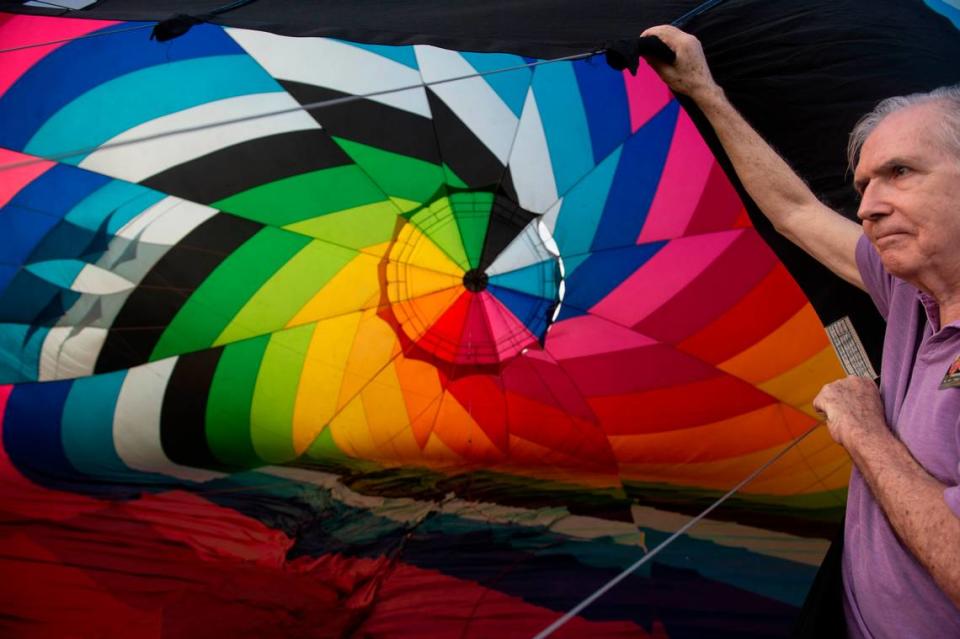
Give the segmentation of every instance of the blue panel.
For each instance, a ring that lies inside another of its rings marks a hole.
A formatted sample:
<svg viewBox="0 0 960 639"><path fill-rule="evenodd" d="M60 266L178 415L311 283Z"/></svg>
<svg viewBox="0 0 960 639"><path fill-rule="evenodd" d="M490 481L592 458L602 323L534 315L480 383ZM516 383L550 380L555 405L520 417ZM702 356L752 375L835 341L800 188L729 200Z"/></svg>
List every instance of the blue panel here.
<svg viewBox="0 0 960 639"><path fill-rule="evenodd" d="M530 85L532 70L527 67L513 71L496 73L484 76L484 79L502 99L515 115L520 116ZM527 64L523 58L514 55L494 53L462 53L462 57L479 72L483 73Z"/></svg>
<svg viewBox="0 0 960 639"><path fill-rule="evenodd" d="M149 30L132 31L104 37L76 40L57 49L41 60L13 85L0 99L0 146L21 150L41 126L64 106L95 87L114 78L145 68L191 58L220 55L242 54L243 50L217 26L199 24L183 36L167 43L161 43L149 40ZM129 28L137 23L128 23L106 28L102 32Z"/></svg>
<svg viewBox="0 0 960 639"><path fill-rule="evenodd" d="M34 327L24 324L0 324L0 383L9 383L30 382L38 380L38 372L40 352L48 329Z"/></svg>
<svg viewBox="0 0 960 639"><path fill-rule="evenodd" d="M592 247L594 249L631 245L639 235L656 192L671 143L679 111L679 104L674 99L625 142L617 170Z"/></svg>
<svg viewBox="0 0 960 639"><path fill-rule="evenodd" d="M25 152L40 156L48 156L72 150L95 147L129 129L154 119L213 101L244 95L280 91L280 86L251 58L245 55L226 55L187 60L146 68L109 81L90 90L66 105L43 124L25 146ZM73 164L79 163L86 154L79 154L63 161Z"/></svg>
<svg viewBox="0 0 960 639"><path fill-rule="evenodd" d="M536 101L546 138L558 193L562 195L572 187L578 179L588 172L594 165L589 129L572 65L567 62L537 67L534 74L533 85Z"/></svg>
<svg viewBox="0 0 960 639"><path fill-rule="evenodd" d="M629 136L631 123L627 95L622 73L615 71L605 64L600 64L595 60L576 61L573 65L580 88L580 92L588 123L594 155L594 161L598 163L609 154Z"/></svg>
<svg viewBox="0 0 960 639"><path fill-rule="evenodd" d="M589 310L660 250L667 242L655 242L619 249L609 249L592 254L572 273L567 275L561 317L569 317Z"/></svg>
<svg viewBox="0 0 960 639"><path fill-rule="evenodd" d="M570 260L587 254L596 232L619 161L620 151L616 150L598 165L571 190L564 197L553 233L568 272L576 266Z"/></svg>
<svg viewBox="0 0 960 639"><path fill-rule="evenodd" d="M35 210L27 209L13 205L9 205L0 210L0 258L4 264L15 266L23 264L51 229L61 221L58 217Z"/></svg>
<svg viewBox="0 0 960 639"><path fill-rule="evenodd" d="M4 291L14 277L20 270L20 266L9 265L0 263L0 292Z"/></svg>
<svg viewBox="0 0 960 639"><path fill-rule="evenodd" d="M11 461L22 474L35 483L54 489L63 488L80 478L66 456L61 441L61 417L64 403L72 381L24 384L16 386L9 397L3 419L3 442Z"/></svg>
<svg viewBox="0 0 960 639"><path fill-rule="evenodd" d="M925 0L926 4L932 9L944 15L960 30L960 4L955 0L951 1L937 0Z"/></svg>
<svg viewBox="0 0 960 639"><path fill-rule="evenodd" d="M41 214L51 215L59 219L64 216L82 200L111 181L112 178L60 164L54 166L22 189L12 198L8 204L30 209ZM4 214L0 208L0 218Z"/></svg>
<svg viewBox="0 0 960 639"><path fill-rule="evenodd" d="M394 61L416 70L419 70L415 52L413 46L392 46L386 45L366 44L342 40L346 44L369 51L375 54Z"/></svg>
<svg viewBox="0 0 960 639"><path fill-rule="evenodd" d="M555 301L531 296L492 285L487 288L494 297L508 308L527 328L531 333L542 340L550 318L549 316L554 306Z"/></svg>
<svg viewBox="0 0 960 639"><path fill-rule="evenodd" d="M136 477L141 480L145 474L129 469L121 460L116 452L113 435L114 414L118 397L126 375L126 370L112 373L77 379L66 401L63 413L63 444L66 456L79 471L101 480L116 481Z"/></svg>
<svg viewBox="0 0 960 639"><path fill-rule="evenodd" d="M556 299L558 294L558 275L556 262L551 260L537 263L513 271L491 276L489 284L538 297L550 299Z"/></svg>

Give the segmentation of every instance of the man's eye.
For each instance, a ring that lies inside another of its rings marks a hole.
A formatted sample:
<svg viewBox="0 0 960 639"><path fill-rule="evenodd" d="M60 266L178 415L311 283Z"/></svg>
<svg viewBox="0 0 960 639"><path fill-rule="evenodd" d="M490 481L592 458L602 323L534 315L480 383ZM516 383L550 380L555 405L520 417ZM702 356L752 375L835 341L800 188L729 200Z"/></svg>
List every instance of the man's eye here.
<svg viewBox="0 0 960 639"><path fill-rule="evenodd" d="M898 165L893 167L892 171L894 176L900 177L905 175L909 173L909 167Z"/></svg>

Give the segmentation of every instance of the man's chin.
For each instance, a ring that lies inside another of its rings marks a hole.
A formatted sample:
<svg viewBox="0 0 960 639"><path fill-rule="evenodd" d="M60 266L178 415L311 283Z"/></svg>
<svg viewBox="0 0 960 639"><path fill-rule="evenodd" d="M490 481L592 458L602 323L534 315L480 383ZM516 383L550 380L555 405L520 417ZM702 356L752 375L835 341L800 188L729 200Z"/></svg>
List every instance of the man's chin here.
<svg viewBox="0 0 960 639"><path fill-rule="evenodd" d="M886 271L895 277L905 280L912 280L916 274L919 268L915 260L908 259L898 251L892 250L880 251L881 261Z"/></svg>

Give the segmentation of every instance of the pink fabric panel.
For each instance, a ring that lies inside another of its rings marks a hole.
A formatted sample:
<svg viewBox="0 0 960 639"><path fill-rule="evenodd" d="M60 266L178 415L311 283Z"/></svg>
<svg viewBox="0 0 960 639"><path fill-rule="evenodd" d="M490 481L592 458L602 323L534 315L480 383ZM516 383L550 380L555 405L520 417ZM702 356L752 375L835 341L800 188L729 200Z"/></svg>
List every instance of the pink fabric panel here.
<svg viewBox="0 0 960 639"><path fill-rule="evenodd" d="M107 21L64 19L45 17L14 15L0 22L0 48L6 49L45 42L75 38L117 23L116 21ZM6 92L12 84L42 58L66 43L61 43L19 50L2 54L3 60L0 66L0 95Z"/></svg>
<svg viewBox="0 0 960 639"><path fill-rule="evenodd" d="M496 343L497 350L501 358L505 358L518 352L535 338L517 318L504 306L495 299L488 291L480 292L479 297L483 303L484 309L491 333ZM508 338L513 335L513 339Z"/></svg>
<svg viewBox="0 0 960 639"><path fill-rule="evenodd" d="M562 360L584 356L589 356L652 345L655 341L645 336L604 319L587 315L583 315L556 323L549 330L545 345L547 353L557 360Z"/></svg>
<svg viewBox="0 0 960 639"><path fill-rule="evenodd" d="M671 241L616 289L590 309L591 313L609 319L626 327L633 326L656 311L708 268L745 230L736 229L719 233L694 236Z"/></svg>
<svg viewBox="0 0 960 639"><path fill-rule="evenodd" d="M681 110L679 114L672 143L666 159L659 185L637 243L677 238L681 236L693 217L715 161L712 154L687 114Z"/></svg>
<svg viewBox="0 0 960 639"><path fill-rule="evenodd" d="M34 159L33 157L0 148L0 207L6 205L12 197L28 184L52 167L55 163L48 161L38 162L30 165L12 169L4 169L5 166Z"/></svg>
<svg viewBox="0 0 960 639"><path fill-rule="evenodd" d="M623 72L630 110L631 124L631 132L635 132L673 99L671 92L644 60L640 60L637 76L631 76L628 70Z"/></svg>

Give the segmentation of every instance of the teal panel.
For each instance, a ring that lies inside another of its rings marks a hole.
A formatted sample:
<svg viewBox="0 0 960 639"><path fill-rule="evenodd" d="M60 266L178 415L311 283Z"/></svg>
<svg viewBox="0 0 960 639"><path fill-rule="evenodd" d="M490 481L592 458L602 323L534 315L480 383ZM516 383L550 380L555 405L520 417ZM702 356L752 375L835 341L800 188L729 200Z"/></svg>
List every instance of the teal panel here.
<svg viewBox="0 0 960 639"><path fill-rule="evenodd" d="M341 41L358 48L366 50L404 65L413 69L419 70L415 52L413 46L392 46L386 45L366 44L347 41Z"/></svg>
<svg viewBox="0 0 960 639"><path fill-rule="evenodd" d="M538 263L506 273L490 276L489 284L538 297L548 299L556 299L558 284L555 279L556 263L551 260Z"/></svg>
<svg viewBox="0 0 960 639"><path fill-rule="evenodd" d="M533 72L529 67L512 71L495 73L484 76L484 79L518 117L520 117L530 84L530 80ZM461 55L479 72L483 73L523 65L527 63L522 57L507 54L491 53L465 53Z"/></svg>
<svg viewBox="0 0 960 639"><path fill-rule="evenodd" d="M607 196L618 165L622 147L618 148L608 156L573 188L564 197L553 233L569 276L572 271L572 265L568 263L568 257L588 254L606 203Z"/></svg>
<svg viewBox="0 0 960 639"><path fill-rule="evenodd" d="M42 279L61 288L69 289L76 277L86 264L86 263L79 260L69 259L54 259L26 265L25 269Z"/></svg>
<svg viewBox="0 0 960 639"><path fill-rule="evenodd" d="M22 324L9 324L0 324L0 383L11 383L36 381L39 373L39 357L41 348L49 329L44 327L37 328Z"/></svg>
<svg viewBox="0 0 960 639"><path fill-rule="evenodd" d="M128 468L116 453L113 436L113 422L117 399L126 375L126 370L112 373L77 379L72 386L64 406L61 430L62 443L68 460L80 473L105 479L118 479L139 473Z"/></svg>
<svg viewBox="0 0 960 639"><path fill-rule="evenodd" d="M167 196L163 194L143 186L114 179L82 200L65 216L66 220L77 226L95 231L100 228L104 220L109 218L107 229L110 233L115 233L134 217Z"/></svg>
<svg viewBox="0 0 960 639"><path fill-rule="evenodd" d="M49 156L69 151L96 147L128 129L157 118L210 102L242 95L280 91L280 85L247 55L227 55L186 60L151 67L119 77L94 88L67 105L45 123L25 146L25 153L41 156ZM63 161L72 164L78 164L88 153L82 153Z"/></svg>
<svg viewBox="0 0 960 639"><path fill-rule="evenodd" d="M579 91L579 87L572 64L567 62L540 66L535 69L532 85L548 145L558 192L562 195L593 167L593 153L588 123Z"/></svg>

